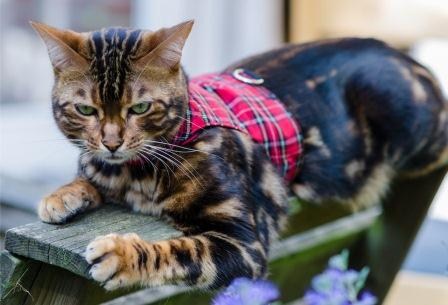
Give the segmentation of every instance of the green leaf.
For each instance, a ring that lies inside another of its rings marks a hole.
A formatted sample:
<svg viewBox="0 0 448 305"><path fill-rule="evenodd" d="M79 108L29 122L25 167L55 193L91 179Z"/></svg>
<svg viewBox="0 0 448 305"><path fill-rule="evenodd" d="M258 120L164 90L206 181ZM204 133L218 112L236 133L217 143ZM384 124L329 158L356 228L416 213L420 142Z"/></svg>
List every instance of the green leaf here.
<svg viewBox="0 0 448 305"><path fill-rule="evenodd" d="M359 293L364 286L365 284L370 271L371 270L367 267L364 267L364 268L360 270L358 277L355 283L354 282L354 287L356 291L357 295Z"/></svg>
<svg viewBox="0 0 448 305"><path fill-rule="evenodd" d="M344 249L341 253L337 255L330 258L329 261L329 267L343 271L346 271L348 267L349 251L346 249Z"/></svg>

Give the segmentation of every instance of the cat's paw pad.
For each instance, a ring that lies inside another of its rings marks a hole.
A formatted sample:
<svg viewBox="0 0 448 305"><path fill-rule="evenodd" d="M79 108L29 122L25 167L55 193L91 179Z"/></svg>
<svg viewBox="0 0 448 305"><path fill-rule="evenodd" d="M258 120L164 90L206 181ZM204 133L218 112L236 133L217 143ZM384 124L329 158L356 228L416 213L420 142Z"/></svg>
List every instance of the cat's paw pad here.
<svg viewBox="0 0 448 305"><path fill-rule="evenodd" d="M39 204L38 210L38 214L41 220L45 222L52 223L62 223L66 221L66 220L84 210L89 203L81 196L76 195L68 192L64 192L62 189L44 198Z"/></svg>
<svg viewBox="0 0 448 305"><path fill-rule="evenodd" d="M131 267L135 251L132 244L140 240L140 238L135 234L131 233L131 234L120 235L116 234L110 234L98 237L88 244L85 254L86 261L91 265L90 270L90 274L94 280L100 282L106 290L113 290L122 287L133 285L137 280L137 278L133 277L132 267Z"/></svg>

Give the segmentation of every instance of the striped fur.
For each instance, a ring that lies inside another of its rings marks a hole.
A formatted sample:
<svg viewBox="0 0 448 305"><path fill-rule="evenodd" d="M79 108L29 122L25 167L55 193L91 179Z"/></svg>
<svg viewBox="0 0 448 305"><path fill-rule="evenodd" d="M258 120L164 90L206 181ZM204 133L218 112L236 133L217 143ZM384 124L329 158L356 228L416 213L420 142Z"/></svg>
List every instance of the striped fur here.
<svg viewBox="0 0 448 305"><path fill-rule="evenodd" d="M185 117L188 100L187 79L180 65L181 52L193 23L188 22L154 32L116 28L110 28L88 33L59 30L42 24L32 23L46 44L55 74L55 83L52 96L54 117L61 131L81 149L78 178L42 200L38 213L44 222L61 223L80 213L105 203L116 203L142 213L163 217L184 233L183 237L161 241L146 241L135 234L98 236L86 248L86 259L91 265L91 276L108 290L135 285L156 286L170 283L212 288L228 284L235 277L244 276L258 278L265 276L270 246L286 223L288 188L265 154L264 149L239 131L222 128L212 128L205 131L193 142L184 147L169 145ZM304 129L305 156L301 170L290 187L301 198L314 201L339 200L359 207L378 202L395 174L404 172L423 173L446 163L448 142L448 108L431 74L425 69L405 56L376 41L357 39L349 39L286 47L244 60L236 65L256 72L264 77L266 87L278 96ZM142 102L149 104L147 112L136 114L132 108ZM93 107L91 115L82 114L78 105Z"/></svg>
<svg viewBox="0 0 448 305"><path fill-rule="evenodd" d="M90 36L89 46L91 54L90 72L98 86L100 98L105 104L113 104L120 100L123 94L127 76L131 71L131 58L135 55L139 45L141 30L134 30L130 31L122 28L110 28L105 30L92 32Z"/></svg>

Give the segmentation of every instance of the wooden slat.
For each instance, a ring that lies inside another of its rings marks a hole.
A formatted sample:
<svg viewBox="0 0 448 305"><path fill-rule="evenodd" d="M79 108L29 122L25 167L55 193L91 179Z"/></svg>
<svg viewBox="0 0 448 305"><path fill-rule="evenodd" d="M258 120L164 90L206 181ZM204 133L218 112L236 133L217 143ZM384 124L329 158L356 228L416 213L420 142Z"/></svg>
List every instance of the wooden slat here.
<svg viewBox="0 0 448 305"><path fill-rule="evenodd" d="M377 218L381 214L382 210L380 206L375 206L365 210L330 222L308 230L299 234L293 235L280 241L273 245L270 255L270 260L274 260L282 258L295 253L305 251L318 245L343 237L349 236L363 231L371 226Z"/></svg>
<svg viewBox="0 0 448 305"><path fill-rule="evenodd" d="M97 236L114 232L119 233L124 233L137 232L143 238L147 240L158 240L170 238L181 235L181 233L175 230L162 221L150 216L133 213L121 208L113 206L107 206L94 212L82 215L75 221L62 225L54 225L37 222L21 226L7 231L5 239L5 248L12 253L63 268L81 276L88 277L88 265L82 255L88 243Z"/></svg>

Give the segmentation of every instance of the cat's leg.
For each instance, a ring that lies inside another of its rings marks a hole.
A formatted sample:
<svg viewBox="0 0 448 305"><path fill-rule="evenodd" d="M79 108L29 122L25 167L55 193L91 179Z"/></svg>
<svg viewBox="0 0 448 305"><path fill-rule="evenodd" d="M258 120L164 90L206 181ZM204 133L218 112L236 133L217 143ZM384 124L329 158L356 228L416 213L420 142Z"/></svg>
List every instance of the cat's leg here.
<svg viewBox="0 0 448 305"><path fill-rule="evenodd" d="M101 196L94 186L91 185L88 181L81 178L77 178L72 182L61 187L51 194L42 199L38 207L38 215L42 221L50 223L62 223L66 221L70 218L88 209L97 207L101 202Z"/></svg>
<svg viewBox="0 0 448 305"><path fill-rule="evenodd" d="M90 243L86 251L86 259L92 266L90 270L93 279L101 283L108 290L137 285L148 286L156 286L170 284L181 284L198 287L208 288L219 287L227 284L236 277L260 278L265 274L267 257L264 249L259 241L253 241L250 245L245 245L237 238L221 233L211 231L202 234L170 240L154 242L147 242L134 233L122 235L111 234L97 238Z"/></svg>
<svg viewBox="0 0 448 305"><path fill-rule="evenodd" d="M154 204L163 205L165 214L173 221L176 227L184 232L185 237L162 241L146 241L135 234L118 235L114 234L98 237L88 245L85 253L86 259L91 266L90 272L94 280L101 282L107 290L134 285L153 286L167 284L184 284L197 287L217 287L228 284L237 277L261 278L266 272L269 246L282 228L286 218L287 192L282 179L264 154L263 148L253 145L250 140L236 132L209 130L193 148L205 153L189 153L184 156L201 176L196 179L187 179L177 176L176 188L170 190L170 194L162 195L163 201Z"/></svg>

